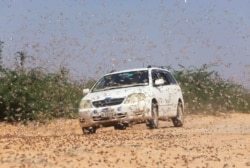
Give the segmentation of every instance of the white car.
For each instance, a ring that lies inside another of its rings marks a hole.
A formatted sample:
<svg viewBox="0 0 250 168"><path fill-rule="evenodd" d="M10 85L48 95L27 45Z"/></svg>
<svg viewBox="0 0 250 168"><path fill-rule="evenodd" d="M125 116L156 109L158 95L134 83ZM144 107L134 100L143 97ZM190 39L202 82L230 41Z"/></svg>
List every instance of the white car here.
<svg viewBox="0 0 250 168"><path fill-rule="evenodd" d="M145 122L150 129L158 128L158 121L172 119L174 127L179 127L183 126L184 118L183 119L184 106L184 102L181 89L176 80L170 72L163 67L152 67L150 66L146 68L124 70L122 71L112 72L105 75L98 80L91 89L84 89L83 91L85 95L82 99L79 106L79 120L83 133L95 133L97 128L110 126L114 126L115 129L124 129L134 123L140 123Z"/></svg>

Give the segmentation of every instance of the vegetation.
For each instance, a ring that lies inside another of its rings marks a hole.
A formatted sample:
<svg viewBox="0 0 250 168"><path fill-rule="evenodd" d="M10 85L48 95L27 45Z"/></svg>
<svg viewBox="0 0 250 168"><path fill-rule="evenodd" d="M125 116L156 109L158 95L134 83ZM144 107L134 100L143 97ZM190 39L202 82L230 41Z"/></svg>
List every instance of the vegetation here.
<svg viewBox="0 0 250 168"><path fill-rule="evenodd" d="M34 121L45 122L54 118L62 117L71 118L75 118L77 113L78 104L82 96L82 86L77 85L72 83L67 79L68 71L64 67L59 70L59 72L53 73L46 73L39 69L35 68L28 71L24 69L24 61L26 57L26 52L18 52L17 55L20 59L20 66L14 70L12 70L1 68L0 75L0 121L5 120L9 122L16 122L20 121L25 123L29 121Z"/></svg>
<svg viewBox="0 0 250 168"><path fill-rule="evenodd" d="M3 67L2 60L2 47L3 41L0 44L0 121L17 122L21 122L25 123L29 121L34 121L45 122L52 119L61 117L74 118L77 116L77 110L79 102L82 96L82 89L84 87L68 81L68 75L69 71L63 67L57 73L48 73L38 68L27 70L25 68L26 53L21 51L16 53L20 63L19 67L13 70L8 69ZM204 65L200 68L188 69L182 66L180 71L173 70L175 76L181 85L184 93L184 98L186 106L186 111L189 113L204 113L215 114L218 112L226 112L234 110L240 112L250 112L250 93L240 85L236 84L232 81L222 79L218 73L214 71L209 71L210 66ZM91 79L85 83L86 87L90 88L96 80Z"/></svg>
<svg viewBox="0 0 250 168"><path fill-rule="evenodd" d="M40 71L32 70L26 73L22 72L14 71L7 71L1 79L0 85L0 103L0 110L1 118L11 122L21 121L26 122L32 120L37 120L41 122L51 119L59 117L75 117L77 106L82 94L80 87L75 86L68 82L62 78L60 73L50 74L45 74Z"/></svg>
<svg viewBox="0 0 250 168"><path fill-rule="evenodd" d="M186 107L186 111L190 113L204 113L215 114L219 112L237 111L240 112L250 112L250 92L240 85L232 81L222 79L219 74L215 71L209 71L210 66L206 64L199 68L188 69L182 66L183 71L173 71L176 78L181 85L182 89L184 93L184 98Z"/></svg>

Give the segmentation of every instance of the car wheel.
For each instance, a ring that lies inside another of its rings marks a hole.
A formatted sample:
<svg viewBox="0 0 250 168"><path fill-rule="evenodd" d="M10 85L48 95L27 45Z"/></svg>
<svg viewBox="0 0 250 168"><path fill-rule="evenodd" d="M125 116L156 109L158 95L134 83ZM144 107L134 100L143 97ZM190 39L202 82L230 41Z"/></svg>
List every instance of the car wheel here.
<svg viewBox="0 0 250 168"><path fill-rule="evenodd" d="M114 129L117 130L125 130L127 126L124 124L116 124L115 126L114 124Z"/></svg>
<svg viewBox="0 0 250 168"><path fill-rule="evenodd" d="M159 121L158 120L158 108L156 103L152 103L151 110L152 119L151 119L147 122L147 126L151 129L155 129L158 128Z"/></svg>
<svg viewBox="0 0 250 168"><path fill-rule="evenodd" d="M96 133L96 128L94 127L89 127L87 128L82 128L83 134L92 134Z"/></svg>
<svg viewBox="0 0 250 168"><path fill-rule="evenodd" d="M172 118L173 125L176 127L182 127L184 122L184 118L183 111L184 113L183 107L181 102L179 102L177 108L177 113L176 117Z"/></svg>

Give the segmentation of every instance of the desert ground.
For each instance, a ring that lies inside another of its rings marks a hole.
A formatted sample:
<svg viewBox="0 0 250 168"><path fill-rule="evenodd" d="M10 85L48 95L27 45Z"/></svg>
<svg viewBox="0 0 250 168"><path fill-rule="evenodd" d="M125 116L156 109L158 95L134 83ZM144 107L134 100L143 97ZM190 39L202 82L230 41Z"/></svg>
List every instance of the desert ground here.
<svg viewBox="0 0 250 168"><path fill-rule="evenodd" d="M186 116L184 127L180 128L173 127L171 122L161 120L159 129L151 130L146 128L145 124L138 124L123 130L114 130L114 127L101 128L97 130L96 134L87 135L83 135L77 120L57 120L45 125L39 124L29 124L28 126L18 125L11 125L4 122L0 123L0 168L29 167L45 167L54 168L58 167L73 168L78 167L83 168L87 167L118 168L129 167L172 168L180 167L199 168L239 168L250 167L250 114L235 113L225 114L222 113L218 116L190 115Z"/></svg>

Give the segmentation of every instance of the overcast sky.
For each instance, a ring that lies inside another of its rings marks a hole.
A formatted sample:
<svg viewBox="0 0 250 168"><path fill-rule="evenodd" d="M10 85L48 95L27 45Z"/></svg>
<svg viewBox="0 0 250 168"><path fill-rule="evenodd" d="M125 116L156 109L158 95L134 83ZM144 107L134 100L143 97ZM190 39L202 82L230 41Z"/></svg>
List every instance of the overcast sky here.
<svg viewBox="0 0 250 168"><path fill-rule="evenodd" d="M217 64L215 68L224 78L232 78L250 88L250 0L244 0L137 0L67 0L0 0L0 41L4 42L3 54L5 66L14 66L17 51L24 51L29 55L25 67L42 67L52 71L57 70L61 65L70 69L70 74L81 78L90 77L96 78L113 69L119 70L129 68L145 67L150 64L157 65L166 65L178 69L178 63L186 67L195 66L199 67L203 64Z"/></svg>

